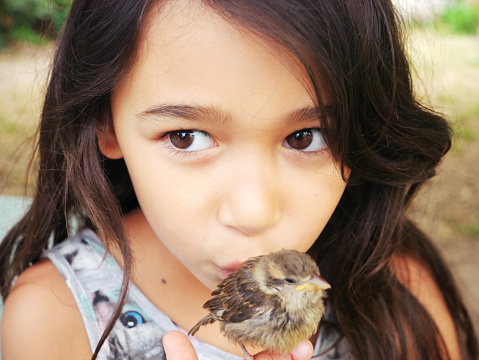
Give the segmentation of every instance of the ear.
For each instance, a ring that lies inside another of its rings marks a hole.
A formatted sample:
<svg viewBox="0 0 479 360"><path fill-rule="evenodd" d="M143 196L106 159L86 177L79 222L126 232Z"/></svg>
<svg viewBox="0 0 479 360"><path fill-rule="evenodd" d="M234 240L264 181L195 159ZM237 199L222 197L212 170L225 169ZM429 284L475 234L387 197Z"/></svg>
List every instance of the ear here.
<svg viewBox="0 0 479 360"><path fill-rule="evenodd" d="M123 157L121 149L118 142L112 122L113 121L102 121L97 127L96 133L98 142L99 149L105 157L112 159L119 159Z"/></svg>

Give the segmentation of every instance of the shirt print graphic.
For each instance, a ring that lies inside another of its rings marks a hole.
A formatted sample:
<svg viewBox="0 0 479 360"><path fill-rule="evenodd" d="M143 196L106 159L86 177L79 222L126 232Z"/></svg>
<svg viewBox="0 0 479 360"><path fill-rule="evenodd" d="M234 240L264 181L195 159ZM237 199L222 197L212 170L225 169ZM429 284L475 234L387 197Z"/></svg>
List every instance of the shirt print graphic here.
<svg viewBox="0 0 479 360"><path fill-rule="evenodd" d="M50 259L65 279L66 283L74 296L82 317L93 352L96 347L112 315L117 302L123 277L123 271L112 255L106 253L105 247L93 231L85 229L76 236L62 242L51 249L44 252L43 257ZM162 342L163 335L172 329L188 333L172 322L170 318L153 305L139 289L132 283L129 290L128 300L100 352L97 360L166 360ZM315 360L353 360L347 340L342 337L337 318L331 303L326 301L326 313L321 321L313 358ZM217 348L194 337L189 337L200 360L240 360L240 357Z"/></svg>
<svg viewBox="0 0 479 360"><path fill-rule="evenodd" d="M122 314L116 322L101 351L102 359L112 360L121 359L149 360L166 359L162 344L163 331L157 327L153 321L129 298L123 309ZM104 249L94 249L99 245L90 241L86 238L82 238L73 248L70 243L57 245L56 250L61 253L70 266L80 278L91 277L100 267L104 267L115 260L110 256L103 258ZM88 283L87 294L90 307L97 323L101 335L104 331L113 313L119 292L119 287L112 288L103 282L96 281ZM82 310L85 310L82 303Z"/></svg>

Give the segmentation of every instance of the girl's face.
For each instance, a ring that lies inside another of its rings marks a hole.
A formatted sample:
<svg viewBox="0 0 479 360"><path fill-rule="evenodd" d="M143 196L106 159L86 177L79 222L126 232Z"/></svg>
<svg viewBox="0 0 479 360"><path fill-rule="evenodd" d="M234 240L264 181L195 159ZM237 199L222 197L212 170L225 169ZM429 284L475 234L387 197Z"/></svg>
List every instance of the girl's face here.
<svg viewBox="0 0 479 360"><path fill-rule="evenodd" d="M280 49L234 27L210 10L192 3L169 2L166 8L150 17L148 28L141 41L139 56L135 65L113 94L112 107L114 129L101 147L106 156L114 158L124 157L142 210L157 237L200 280L211 289L237 265L249 257L284 249L308 250L327 223L345 188L340 172L323 140L311 98L299 77L303 74Z"/></svg>

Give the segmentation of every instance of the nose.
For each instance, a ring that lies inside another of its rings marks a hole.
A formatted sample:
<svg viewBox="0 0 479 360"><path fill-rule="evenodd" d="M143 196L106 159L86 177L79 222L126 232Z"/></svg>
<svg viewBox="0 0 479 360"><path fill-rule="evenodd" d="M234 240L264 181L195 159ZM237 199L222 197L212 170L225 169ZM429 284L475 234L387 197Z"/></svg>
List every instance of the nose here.
<svg viewBox="0 0 479 360"><path fill-rule="evenodd" d="M246 235L258 235L275 226L278 222L281 216L281 199L278 184L277 174L271 166L267 167L257 159L252 163L250 162L247 166L230 177L229 184L221 200L218 215L219 222L225 226L233 228Z"/></svg>

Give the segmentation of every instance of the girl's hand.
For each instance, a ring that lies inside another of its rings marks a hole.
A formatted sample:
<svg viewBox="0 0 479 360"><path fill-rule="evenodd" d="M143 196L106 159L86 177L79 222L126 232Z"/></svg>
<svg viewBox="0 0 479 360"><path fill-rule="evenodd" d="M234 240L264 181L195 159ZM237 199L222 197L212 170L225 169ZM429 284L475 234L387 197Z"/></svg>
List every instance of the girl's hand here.
<svg viewBox="0 0 479 360"><path fill-rule="evenodd" d="M178 331L172 331L165 334L163 338L163 344L166 355L167 360L198 360L195 350L193 346L189 340L186 335Z"/></svg>
<svg viewBox="0 0 479 360"><path fill-rule="evenodd" d="M191 343L188 339L186 335L178 331L172 331L164 335L163 342L167 360L197 360L198 358L194 349ZM313 354L313 347L310 341L304 341L299 344L297 348L293 350L292 354L280 355L264 351L254 355L254 360L310 360Z"/></svg>

